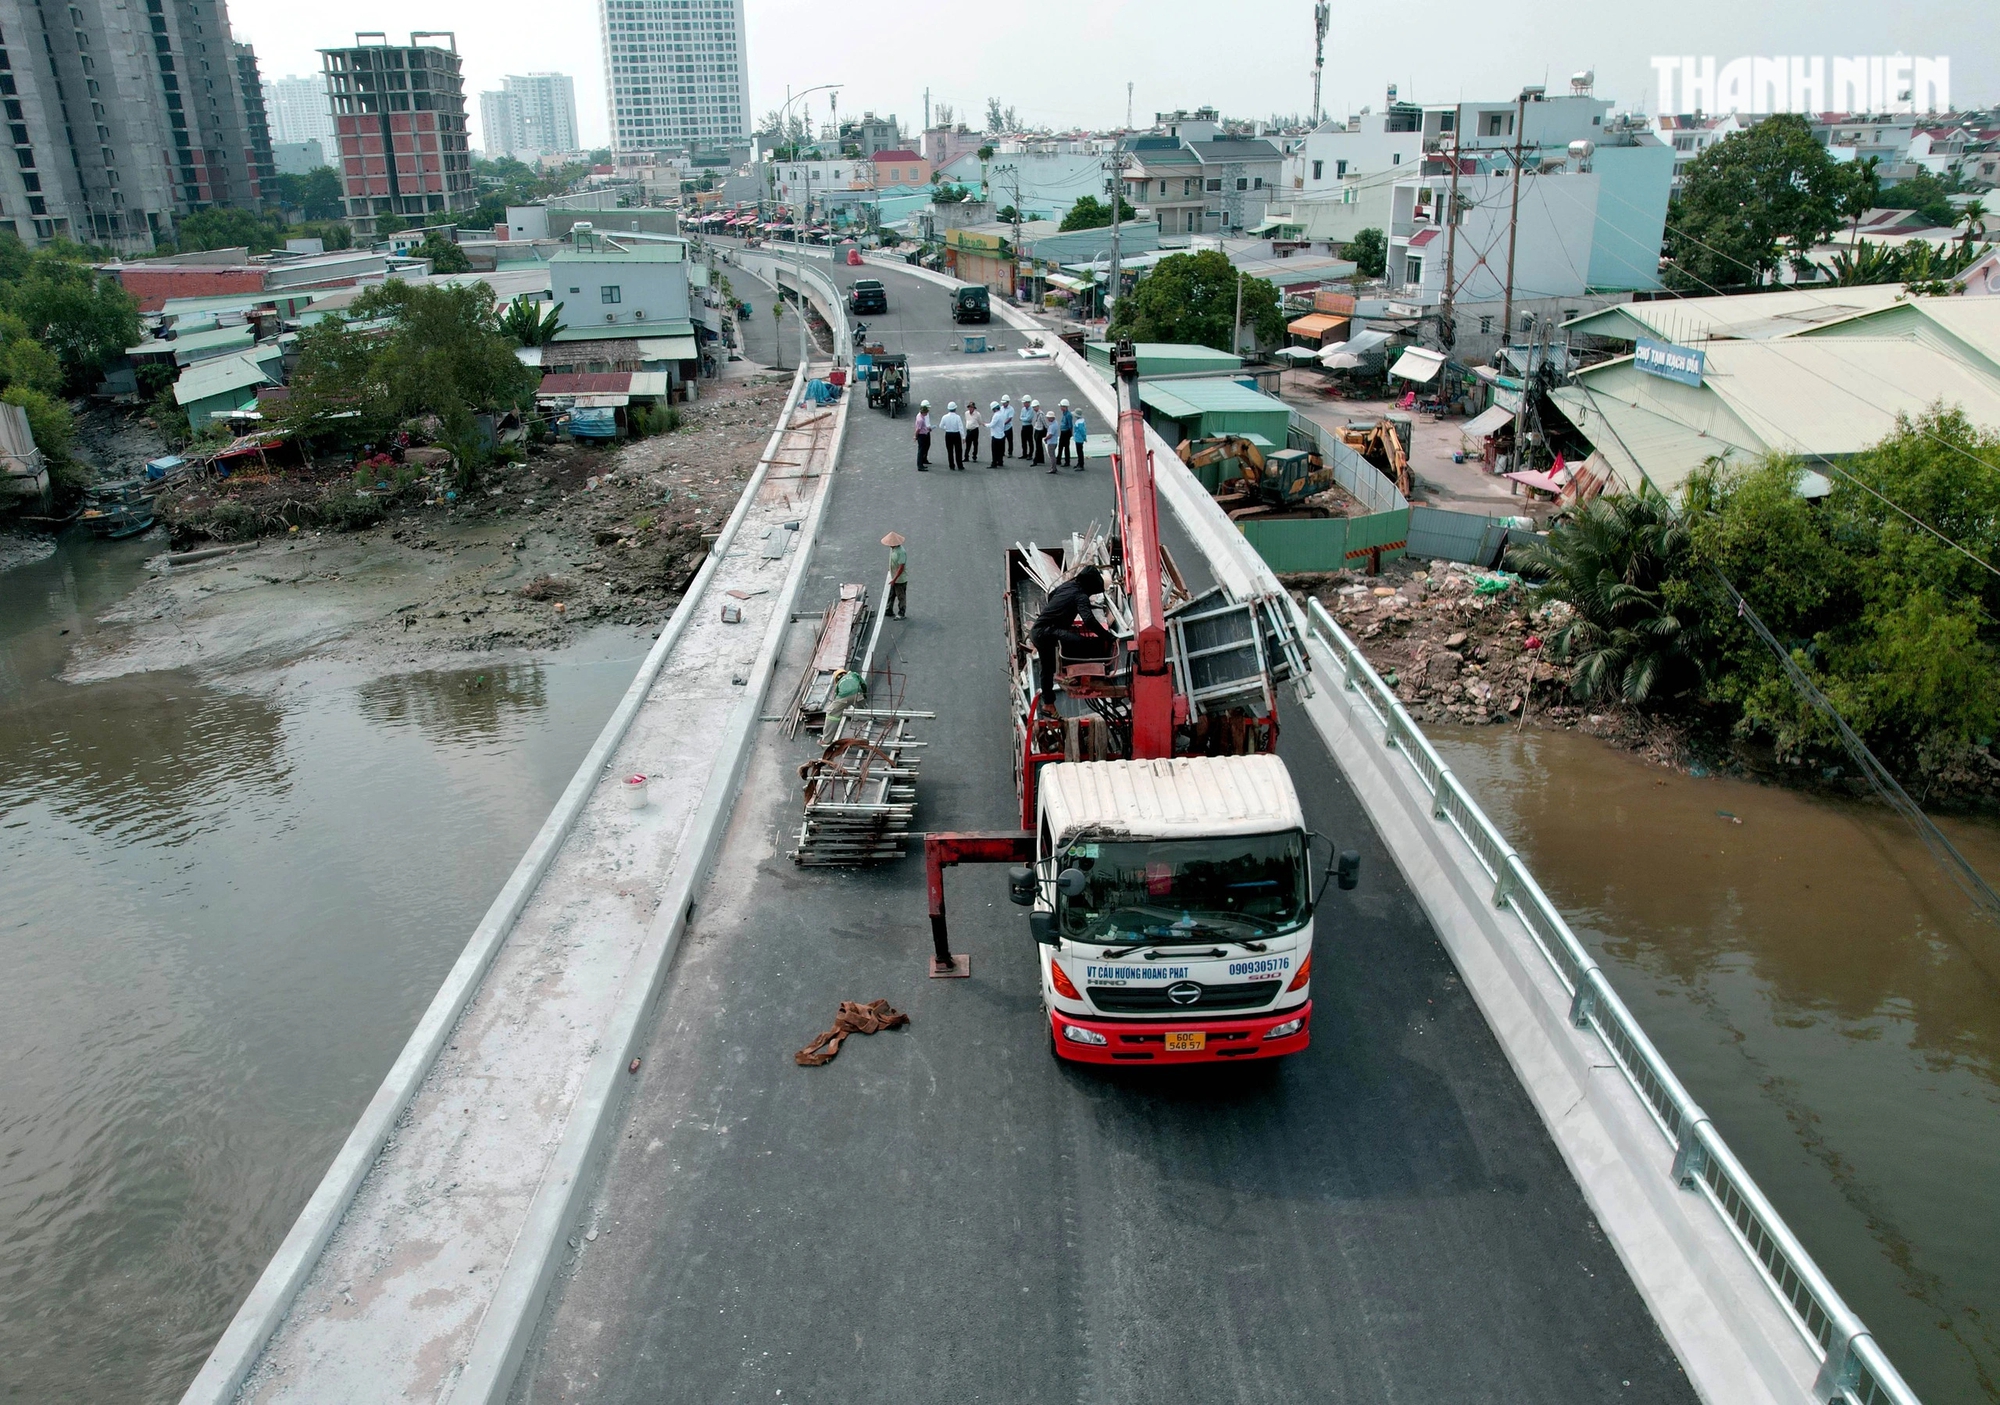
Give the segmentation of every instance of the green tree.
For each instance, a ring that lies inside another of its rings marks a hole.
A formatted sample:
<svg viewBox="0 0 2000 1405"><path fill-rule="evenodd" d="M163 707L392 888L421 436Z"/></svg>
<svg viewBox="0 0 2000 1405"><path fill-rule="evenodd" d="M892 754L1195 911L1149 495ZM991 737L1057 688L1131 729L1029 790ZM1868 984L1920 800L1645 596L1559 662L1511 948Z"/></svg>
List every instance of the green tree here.
<svg viewBox="0 0 2000 1405"><path fill-rule="evenodd" d="M1011 223L1018 218L1018 212L1012 204L1003 206L996 212L995 217L1000 223Z"/></svg>
<svg viewBox="0 0 2000 1405"><path fill-rule="evenodd" d="M1688 612L1691 545L1688 530L1670 504L1654 491L1596 500L1551 530L1547 540L1512 552L1508 563L1538 581L1537 594L1568 603L1572 612L1545 642L1551 657L1570 666L1570 691L1578 699L1616 698L1639 706L1681 696L1696 688L1703 678L1699 612Z"/></svg>
<svg viewBox="0 0 2000 1405"><path fill-rule="evenodd" d="M27 385L14 383L0 393L0 401L23 408L36 445L47 461L52 481L70 491L80 490L88 482L88 474L73 457L74 423L72 411L65 401Z"/></svg>
<svg viewBox="0 0 2000 1405"><path fill-rule="evenodd" d="M139 340L140 328L136 300L112 277L98 273L86 260L91 256L74 245L52 244L29 254L13 234L0 234L0 311L11 315L61 366L64 386L77 392L91 388L105 363Z"/></svg>
<svg viewBox="0 0 2000 1405"><path fill-rule="evenodd" d="M1828 473L1832 491L1817 503L1798 496L1804 466L1782 458L1739 467L1714 466L1691 477L1684 496L1696 563L1729 579L1869 746L1896 770L1923 773L1995 731L2000 712L2000 582L1964 552L1991 561L2000 549L2000 433L1976 429L1956 410L1936 409ZM1769 650L1734 622L1724 601L1715 609L1714 634L1721 644L1709 696L1730 709L1740 732L1768 740L1782 759L1833 760L1840 754L1828 725L1792 688Z"/></svg>
<svg viewBox="0 0 2000 1405"><path fill-rule="evenodd" d="M403 232L409 228L409 222L402 216L393 212L388 212L374 217L374 234L384 237Z"/></svg>
<svg viewBox="0 0 2000 1405"><path fill-rule="evenodd" d="M434 274L450 274L471 271L470 258L458 244L438 231L432 230L411 251L415 257L430 259Z"/></svg>
<svg viewBox="0 0 2000 1405"><path fill-rule="evenodd" d="M1919 214L1933 226L1950 227L1958 224L1958 214L1948 197L1951 192L1947 183L1929 171L1919 170L1916 174L1882 190L1876 200L1877 206L1884 209L1908 210Z"/></svg>
<svg viewBox="0 0 2000 1405"><path fill-rule="evenodd" d="M1356 263L1358 275L1367 278L1381 278L1386 270L1387 244L1383 229L1370 227L1358 231L1346 244L1342 256Z"/></svg>
<svg viewBox="0 0 2000 1405"><path fill-rule="evenodd" d="M281 208L299 210L307 220L331 220L340 218L344 215L343 190L337 171L328 166L320 166L301 174L280 174L272 184L271 190Z"/></svg>
<svg viewBox="0 0 2000 1405"><path fill-rule="evenodd" d="M559 319L564 305L560 302L550 303L524 294L513 298L498 323L500 331L525 347L547 345L565 327Z"/></svg>
<svg viewBox="0 0 2000 1405"><path fill-rule="evenodd" d="M180 219L176 227L176 242L181 251L202 251L243 247L253 253L263 253L282 246L287 234L287 226L280 220L263 213L242 209L213 207L196 211Z"/></svg>
<svg viewBox="0 0 2000 1405"><path fill-rule="evenodd" d="M1236 321L1239 278L1242 286L1242 324L1263 344L1275 343L1283 337L1284 320L1277 289L1267 280L1241 276L1225 255L1214 249L1166 256L1130 293L1117 302L1112 333L1135 340L1200 345L1228 351Z"/></svg>
<svg viewBox="0 0 2000 1405"><path fill-rule="evenodd" d="M1100 201L1093 195L1084 195L1073 204L1061 222L1060 232L1106 227L1113 223L1109 201ZM1136 215L1133 205L1119 197L1120 222L1133 220Z"/></svg>
<svg viewBox="0 0 2000 1405"><path fill-rule="evenodd" d="M353 323L387 322L387 330L365 330L333 318L301 332L291 395L280 414L288 426L313 433L341 424L358 440L379 439L407 420L434 415L445 428L444 438L458 457L461 490L471 485L483 453L473 439L472 418L475 413L526 407L540 378L514 355L515 343L500 331L493 313L492 292L486 284L416 287L394 279L363 294L349 309ZM353 418L334 421L329 416L350 414Z"/></svg>
<svg viewBox="0 0 2000 1405"><path fill-rule="evenodd" d="M1808 251L1839 228L1856 182L1864 178L1853 167L1837 164L1815 139L1804 116L1786 113L1766 117L1751 128L1714 144L1687 166L1680 194L1670 203L1665 244L1668 286L1702 291L1762 285L1788 257L1804 268Z"/></svg>

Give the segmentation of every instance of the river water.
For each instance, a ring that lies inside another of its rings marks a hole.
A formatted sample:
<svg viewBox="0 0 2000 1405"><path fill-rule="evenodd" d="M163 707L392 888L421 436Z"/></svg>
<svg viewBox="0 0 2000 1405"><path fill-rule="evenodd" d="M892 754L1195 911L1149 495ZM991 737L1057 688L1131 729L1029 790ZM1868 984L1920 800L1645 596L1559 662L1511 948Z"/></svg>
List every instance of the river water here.
<svg viewBox="0 0 2000 1405"><path fill-rule="evenodd" d="M30 1401L174 1400L290 1225L475 926L625 690L650 642L643 631L600 631L545 660L396 675L306 663L226 673L150 672L74 686L57 680L69 651L138 580L158 544L73 542L45 562L0 574L0 1051L0 1397Z"/></svg>
<svg viewBox="0 0 2000 1405"><path fill-rule="evenodd" d="M1660 1049L1814 1256L1928 1405L2000 1400L2000 927L1979 917L1906 824L1874 806L1831 802L1728 778L1692 778L1654 767L1587 736L1496 728L1439 730L1440 751L1514 843ZM2000 825L1940 820L1940 825L1989 881L2000 880Z"/></svg>

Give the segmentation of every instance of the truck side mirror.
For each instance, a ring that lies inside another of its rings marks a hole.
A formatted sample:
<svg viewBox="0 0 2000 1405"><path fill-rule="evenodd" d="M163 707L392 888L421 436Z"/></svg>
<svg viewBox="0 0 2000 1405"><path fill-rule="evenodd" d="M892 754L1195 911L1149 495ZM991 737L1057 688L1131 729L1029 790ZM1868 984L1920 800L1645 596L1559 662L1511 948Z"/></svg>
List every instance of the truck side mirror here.
<svg viewBox="0 0 2000 1405"><path fill-rule="evenodd" d="M1338 859L1337 876L1338 887L1345 891L1357 888L1361 858L1358 851L1349 850L1341 852Z"/></svg>
<svg viewBox="0 0 2000 1405"><path fill-rule="evenodd" d="M1013 904L1024 906L1032 906L1036 896L1036 885L1033 870L1024 866L1016 866L1008 870L1009 899Z"/></svg>
<svg viewBox="0 0 2000 1405"><path fill-rule="evenodd" d="M1029 917L1030 931L1039 945L1054 946L1059 943L1054 915L1048 912L1032 912Z"/></svg>
<svg viewBox="0 0 2000 1405"><path fill-rule="evenodd" d="M1058 891L1065 897L1073 898L1081 896L1086 890L1088 883L1087 877L1081 869L1067 868L1061 871L1057 880Z"/></svg>

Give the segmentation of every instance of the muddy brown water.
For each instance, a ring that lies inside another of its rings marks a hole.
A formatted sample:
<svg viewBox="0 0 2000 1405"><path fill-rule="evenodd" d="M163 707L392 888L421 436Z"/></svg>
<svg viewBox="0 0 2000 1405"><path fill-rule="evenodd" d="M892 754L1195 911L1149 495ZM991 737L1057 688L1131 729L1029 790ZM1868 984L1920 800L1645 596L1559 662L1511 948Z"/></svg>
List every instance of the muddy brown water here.
<svg viewBox="0 0 2000 1405"><path fill-rule="evenodd" d="M1493 728L1432 730L1445 757L1512 841L1696 1099L1927 1405L2000 1400L2000 928L1979 916L1909 828L1886 811L1725 778L1673 774L1581 734ZM1940 825L1989 881L2000 881L2000 825L1940 819Z"/></svg>
<svg viewBox="0 0 2000 1405"><path fill-rule="evenodd" d="M39 1401L171 1401L178 1396L293 1220L469 936L631 680L650 641L645 631L600 631L545 659L381 676L356 667L303 664L230 673L144 672L75 686L58 680L72 645L95 634L94 620L134 587L159 543L73 543L46 561L0 575L0 1175L0 1398Z"/></svg>

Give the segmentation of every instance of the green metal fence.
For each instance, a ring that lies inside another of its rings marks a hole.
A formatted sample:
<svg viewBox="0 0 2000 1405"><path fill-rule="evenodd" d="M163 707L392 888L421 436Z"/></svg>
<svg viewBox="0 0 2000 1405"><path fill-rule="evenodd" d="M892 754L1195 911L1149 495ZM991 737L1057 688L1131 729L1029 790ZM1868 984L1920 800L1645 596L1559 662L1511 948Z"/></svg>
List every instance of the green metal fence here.
<svg viewBox="0 0 2000 1405"><path fill-rule="evenodd" d="M1400 555L1409 531L1410 511L1408 507L1352 518L1269 520L1248 519L1237 524L1246 539L1271 568L1279 574L1333 571L1353 567L1379 549L1384 559Z"/></svg>

